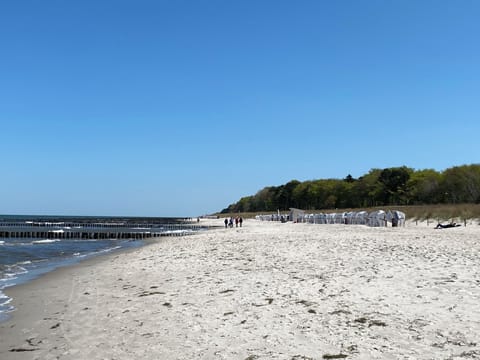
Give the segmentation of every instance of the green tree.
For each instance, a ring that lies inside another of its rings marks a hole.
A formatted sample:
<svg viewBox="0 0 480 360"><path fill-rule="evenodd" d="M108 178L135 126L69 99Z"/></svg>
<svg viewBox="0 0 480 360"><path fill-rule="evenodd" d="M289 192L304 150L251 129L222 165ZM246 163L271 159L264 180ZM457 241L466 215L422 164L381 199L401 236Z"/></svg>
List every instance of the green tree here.
<svg viewBox="0 0 480 360"><path fill-rule="evenodd" d="M265 187L254 195L241 198L238 202L230 205L221 212L252 212L286 210L291 207L302 208L308 210L316 210L338 208L355 208L402 204L421 204L449 202L458 203L480 203L480 165L475 164L452 167L440 173L430 169L416 171L405 166L380 169L372 169L366 174L356 179L349 175L343 179L323 179L304 181L293 180L284 185Z"/></svg>
<svg viewBox="0 0 480 360"><path fill-rule="evenodd" d="M278 206L277 205L278 209L282 210L286 210L290 208L295 206L293 203L293 192L296 187L300 184L300 181L296 180L292 180L286 184L279 187L276 193L277 202Z"/></svg>
<svg viewBox="0 0 480 360"><path fill-rule="evenodd" d="M389 168L383 169L380 173L378 181L383 185L382 198L383 205L390 205L397 204L401 203L405 201L405 196L407 193L407 183L410 177L412 170L406 167L398 167L394 168Z"/></svg>
<svg viewBox="0 0 480 360"><path fill-rule="evenodd" d="M465 165L463 166L458 166L450 168L444 171L443 178L442 189L445 195L445 201L448 203L478 203L480 200L480 169L479 165Z"/></svg>
<svg viewBox="0 0 480 360"><path fill-rule="evenodd" d="M439 202L443 200L440 194L440 185L442 181L442 175L438 172L432 169L427 169L421 170L412 173L407 183L407 192L409 201L413 204L431 204Z"/></svg>
<svg viewBox="0 0 480 360"><path fill-rule="evenodd" d="M296 186L292 193L292 198L294 206L295 207L305 209L310 209L310 203L308 195L310 184L309 180L301 183Z"/></svg>
<svg viewBox="0 0 480 360"><path fill-rule="evenodd" d="M375 206L384 205L383 201L384 197L384 188L379 179L382 169L371 169L367 174L359 178L359 182L363 183L361 184L365 194L364 206L370 207Z"/></svg>

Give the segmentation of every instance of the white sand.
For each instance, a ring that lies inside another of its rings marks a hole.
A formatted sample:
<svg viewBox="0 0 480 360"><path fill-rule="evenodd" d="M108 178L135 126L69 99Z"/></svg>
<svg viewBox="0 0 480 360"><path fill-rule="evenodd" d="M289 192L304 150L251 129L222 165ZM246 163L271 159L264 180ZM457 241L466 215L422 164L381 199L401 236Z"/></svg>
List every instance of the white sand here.
<svg viewBox="0 0 480 360"><path fill-rule="evenodd" d="M261 222L247 220L242 228L216 230L189 237L166 238L153 245L54 272L29 284L10 289L18 309L11 321L0 324L0 359L315 359L332 358L365 359L465 359L480 358L480 225L434 230L432 226L409 224L403 228L372 228L354 225L319 225Z"/></svg>

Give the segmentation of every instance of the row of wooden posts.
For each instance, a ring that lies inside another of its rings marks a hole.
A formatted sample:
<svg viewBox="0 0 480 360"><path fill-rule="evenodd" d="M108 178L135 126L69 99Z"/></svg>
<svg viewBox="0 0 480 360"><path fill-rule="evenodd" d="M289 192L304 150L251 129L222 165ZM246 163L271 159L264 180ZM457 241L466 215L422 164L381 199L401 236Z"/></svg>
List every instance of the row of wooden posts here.
<svg viewBox="0 0 480 360"><path fill-rule="evenodd" d="M83 227L67 228L63 227L25 226L22 224L9 224L5 226L0 225L0 238L31 238L54 239L139 239L152 238L164 236L182 236L207 228L204 226L189 224L165 224L158 227L133 226L125 227Z"/></svg>

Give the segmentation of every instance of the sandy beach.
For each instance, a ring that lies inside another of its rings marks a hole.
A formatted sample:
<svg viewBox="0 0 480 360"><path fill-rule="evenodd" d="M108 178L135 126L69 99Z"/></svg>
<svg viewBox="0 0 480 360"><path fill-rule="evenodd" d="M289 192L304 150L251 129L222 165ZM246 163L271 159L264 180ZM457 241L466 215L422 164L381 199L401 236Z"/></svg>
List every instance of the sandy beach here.
<svg viewBox="0 0 480 360"><path fill-rule="evenodd" d="M402 228L371 228L359 225L322 225L262 222L248 219L241 228L211 230L194 236L164 238L142 248L92 259L77 265L57 270L27 284L7 289L17 309L10 320L0 324L0 359L350 359L480 359L480 229L478 225L434 230L433 225L409 223ZM221 225L223 219L207 221Z"/></svg>

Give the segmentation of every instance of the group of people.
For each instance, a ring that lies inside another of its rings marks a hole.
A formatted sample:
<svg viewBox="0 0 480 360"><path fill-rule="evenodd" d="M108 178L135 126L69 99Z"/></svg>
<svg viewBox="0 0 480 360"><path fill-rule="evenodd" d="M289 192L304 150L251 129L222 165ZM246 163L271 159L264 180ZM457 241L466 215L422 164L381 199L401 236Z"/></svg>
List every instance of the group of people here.
<svg viewBox="0 0 480 360"><path fill-rule="evenodd" d="M229 227L232 229L235 223L235 227L239 227L238 226L242 227L243 220L242 217L236 216L238 217L232 218L234 217L226 218L224 219L225 228Z"/></svg>

